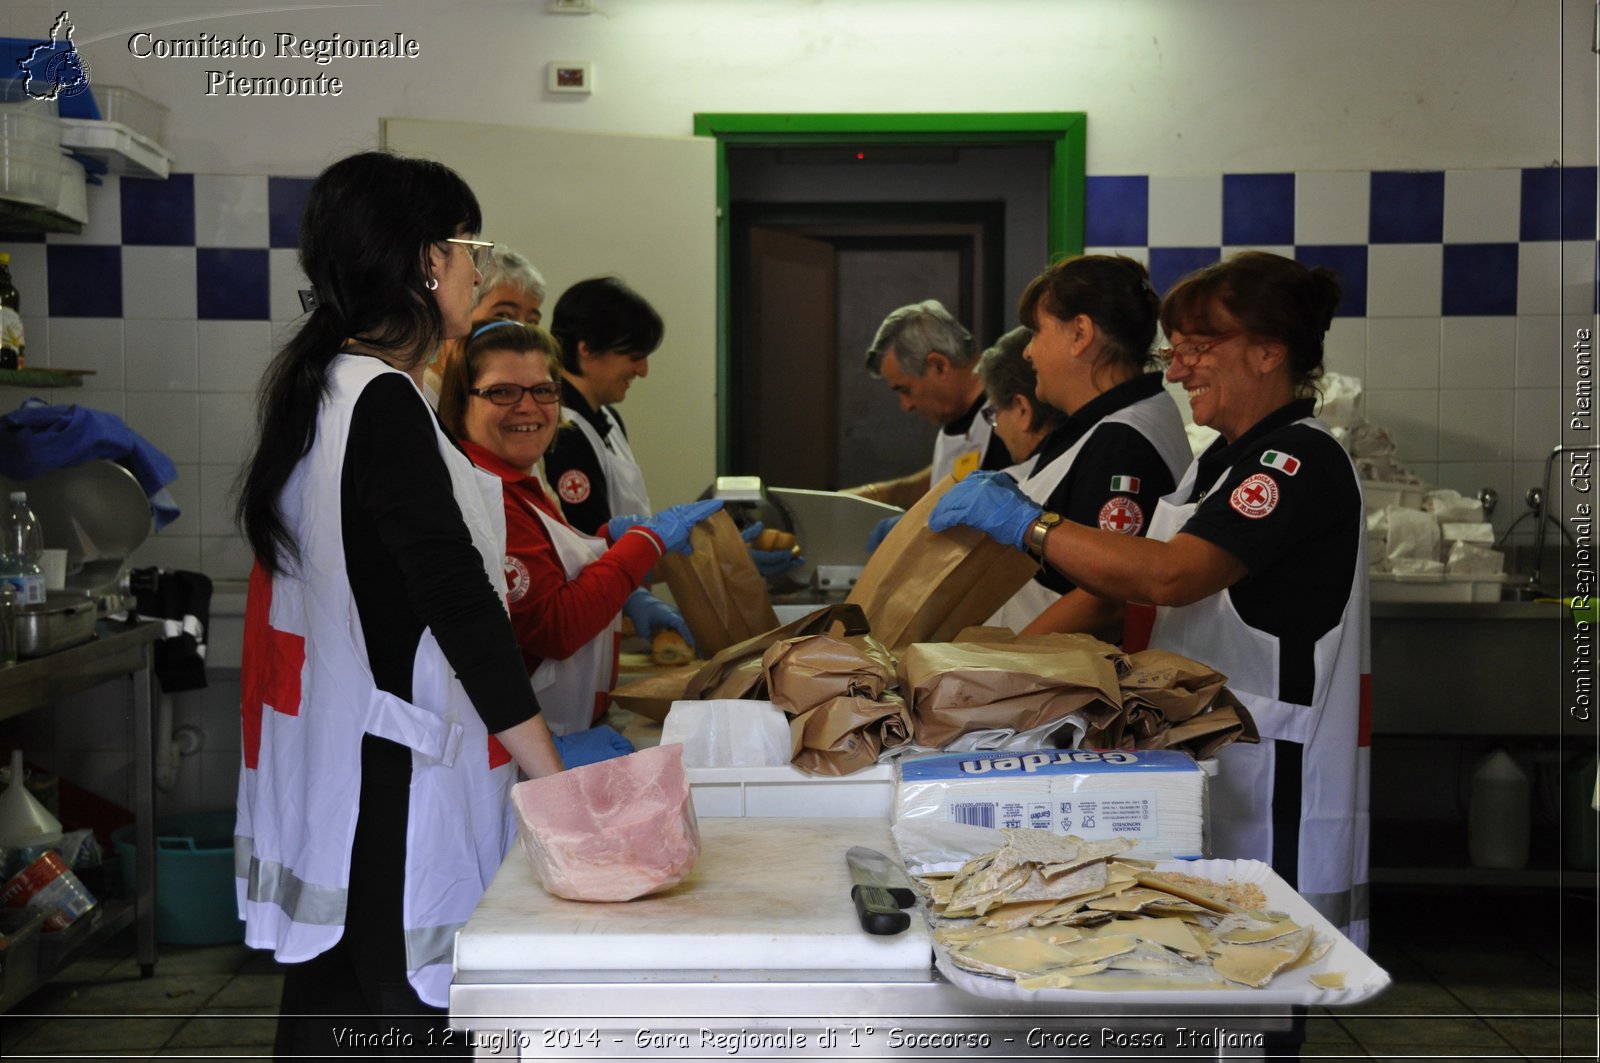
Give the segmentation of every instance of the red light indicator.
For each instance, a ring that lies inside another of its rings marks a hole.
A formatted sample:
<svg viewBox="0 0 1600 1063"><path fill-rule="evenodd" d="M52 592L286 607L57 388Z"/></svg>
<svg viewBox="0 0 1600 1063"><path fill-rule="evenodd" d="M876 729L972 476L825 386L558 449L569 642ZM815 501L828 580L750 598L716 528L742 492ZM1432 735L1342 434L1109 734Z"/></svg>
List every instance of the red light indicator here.
<svg viewBox="0 0 1600 1063"><path fill-rule="evenodd" d="M857 161L864 160L865 156L864 152L857 151L856 155Z"/></svg>

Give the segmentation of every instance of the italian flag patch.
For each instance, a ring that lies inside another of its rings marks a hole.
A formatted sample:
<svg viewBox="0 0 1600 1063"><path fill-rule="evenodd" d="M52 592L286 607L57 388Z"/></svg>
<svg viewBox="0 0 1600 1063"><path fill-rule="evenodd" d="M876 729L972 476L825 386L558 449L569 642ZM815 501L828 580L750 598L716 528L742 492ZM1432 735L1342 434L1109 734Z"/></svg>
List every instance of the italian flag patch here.
<svg viewBox="0 0 1600 1063"><path fill-rule="evenodd" d="M1286 474L1292 476L1296 473L1301 464L1300 460L1285 453L1274 450L1268 450L1261 455L1260 461L1264 466L1280 470Z"/></svg>
<svg viewBox="0 0 1600 1063"><path fill-rule="evenodd" d="M1125 476L1113 476L1110 482L1110 491L1127 492L1137 494L1140 489L1140 481L1137 477Z"/></svg>

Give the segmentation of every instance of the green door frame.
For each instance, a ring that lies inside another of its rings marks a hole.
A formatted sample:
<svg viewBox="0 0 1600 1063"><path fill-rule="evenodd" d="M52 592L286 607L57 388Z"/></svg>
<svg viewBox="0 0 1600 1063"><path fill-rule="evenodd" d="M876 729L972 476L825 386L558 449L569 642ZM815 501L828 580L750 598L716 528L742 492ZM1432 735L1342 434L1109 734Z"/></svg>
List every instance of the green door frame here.
<svg viewBox="0 0 1600 1063"><path fill-rule="evenodd" d="M968 145L989 143L1046 142L1052 144L1047 243L1050 260L1082 252L1084 243L1084 199L1086 164L1086 114L1082 112L1014 112L1006 113L892 114L801 114L697 113L694 117L694 134L716 138L717 274L717 464L719 476L729 468L730 426L729 421L730 243L729 184L727 157L728 145L920 144L937 143Z"/></svg>

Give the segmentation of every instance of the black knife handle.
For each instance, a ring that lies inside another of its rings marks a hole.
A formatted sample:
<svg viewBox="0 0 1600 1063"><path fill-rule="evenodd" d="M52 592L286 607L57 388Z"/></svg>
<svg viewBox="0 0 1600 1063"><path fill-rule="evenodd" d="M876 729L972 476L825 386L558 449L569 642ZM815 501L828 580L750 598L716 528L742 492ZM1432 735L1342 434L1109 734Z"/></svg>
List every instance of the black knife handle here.
<svg viewBox="0 0 1600 1063"><path fill-rule="evenodd" d="M899 908L891 894L883 888L858 884L852 887L851 893L863 930L873 935L893 935L906 930L910 921L910 915Z"/></svg>

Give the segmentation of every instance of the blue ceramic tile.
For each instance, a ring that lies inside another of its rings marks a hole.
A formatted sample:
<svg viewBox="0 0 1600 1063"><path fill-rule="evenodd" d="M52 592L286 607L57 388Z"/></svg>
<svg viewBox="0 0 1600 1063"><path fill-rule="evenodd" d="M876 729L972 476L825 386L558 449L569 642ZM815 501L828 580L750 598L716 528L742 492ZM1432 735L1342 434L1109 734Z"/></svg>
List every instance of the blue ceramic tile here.
<svg viewBox="0 0 1600 1063"><path fill-rule="evenodd" d="M1593 240L1597 234L1597 167L1585 167L1566 167L1561 172L1561 235L1564 240Z"/></svg>
<svg viewBox="0 0 1600 1063"><path fill-rule="evenodd" d="M127 179L120 182L122 243L167 246L192 246L196 243L193 174L173 174L167 180Z"/></svg>
<svg viewBox="0 0 1600 1063"><path fill-rule="evenodd" d="M1371 243L1420 243L1441 242L1443 238L1444 194L1445 175L1442 171L1420 172L1375 172L1371 174L1369 220L1369 238Z"/></svg>
<svg viewBox="0 0 1600 1063"><path fill-rule="evenodd" d="M1167 248L1151 248L1149 252L1149 269L1153 286L1164 295L1182 278L1193 271L1218 262L1221 258L1221 247L1171 247Z"/></svg>
<svg viewBox="0 0 1600 1063"><path fill-rule="evenodd" d="M1517 309L1518 246L1512 243L1479 243L1475 244L1448 244L1443 247L1442 314L1451 316L1516 315Z"/></svg>
<svg viewBox="0 0 1600 1063"><path fill-rule="evenodd" d="M1524 241L1555 240L1560 238L1560 203L1559 198L1560 170L1554 166L1534 169L1524 168L1521 174L1521 193L1519 238Z"/></svg>
<svg viewBox="0 0 1600 1063"><path fill-rule="evenodd" d="M1148 178L1143 176L1087 177L1085 196L1085 245L1097 247L1137 247L1146 245L1148 238Z"/></svg>
<svg viewBox="0 0 1600 1063"><path fill-rule="evenodd" d="M269 318L269 258L267 249L198 248L196 253L197 317L203 320L265 320Z"/></svg>
<svg viewBox="0 0 1600 1063"><path fill-rule="evenodd" d="M116 318L122 316L122 252L119 246L81 244L49 244L46 249L49 315L53 317L101 317Z"/></svg>
<svg viewBox="0 0 1600 1063"><path fill-rule="evenodd" d="M314 178L268 177L270 248L298 248L300 223Z"/></svg>
<svg viewBox="0 0 1600 1063"><path fill-rule="evenodd" d="M1223 174L1223 244L1230 246L1280 246L1293 244L1294 238L1295 194L1295 176L1291 173L1278 174Z"/></svg>
<svg viewBox="0 0 1600 1063"><path fill-rule="evenodd" d="M1342 290L1342 298L1335 317L1364 317L1367 312L1368 268L1368 249L1366 245L1296 245L1295 259L1308 267L1324 266L1330 268L1337 274Z"/></svg>

